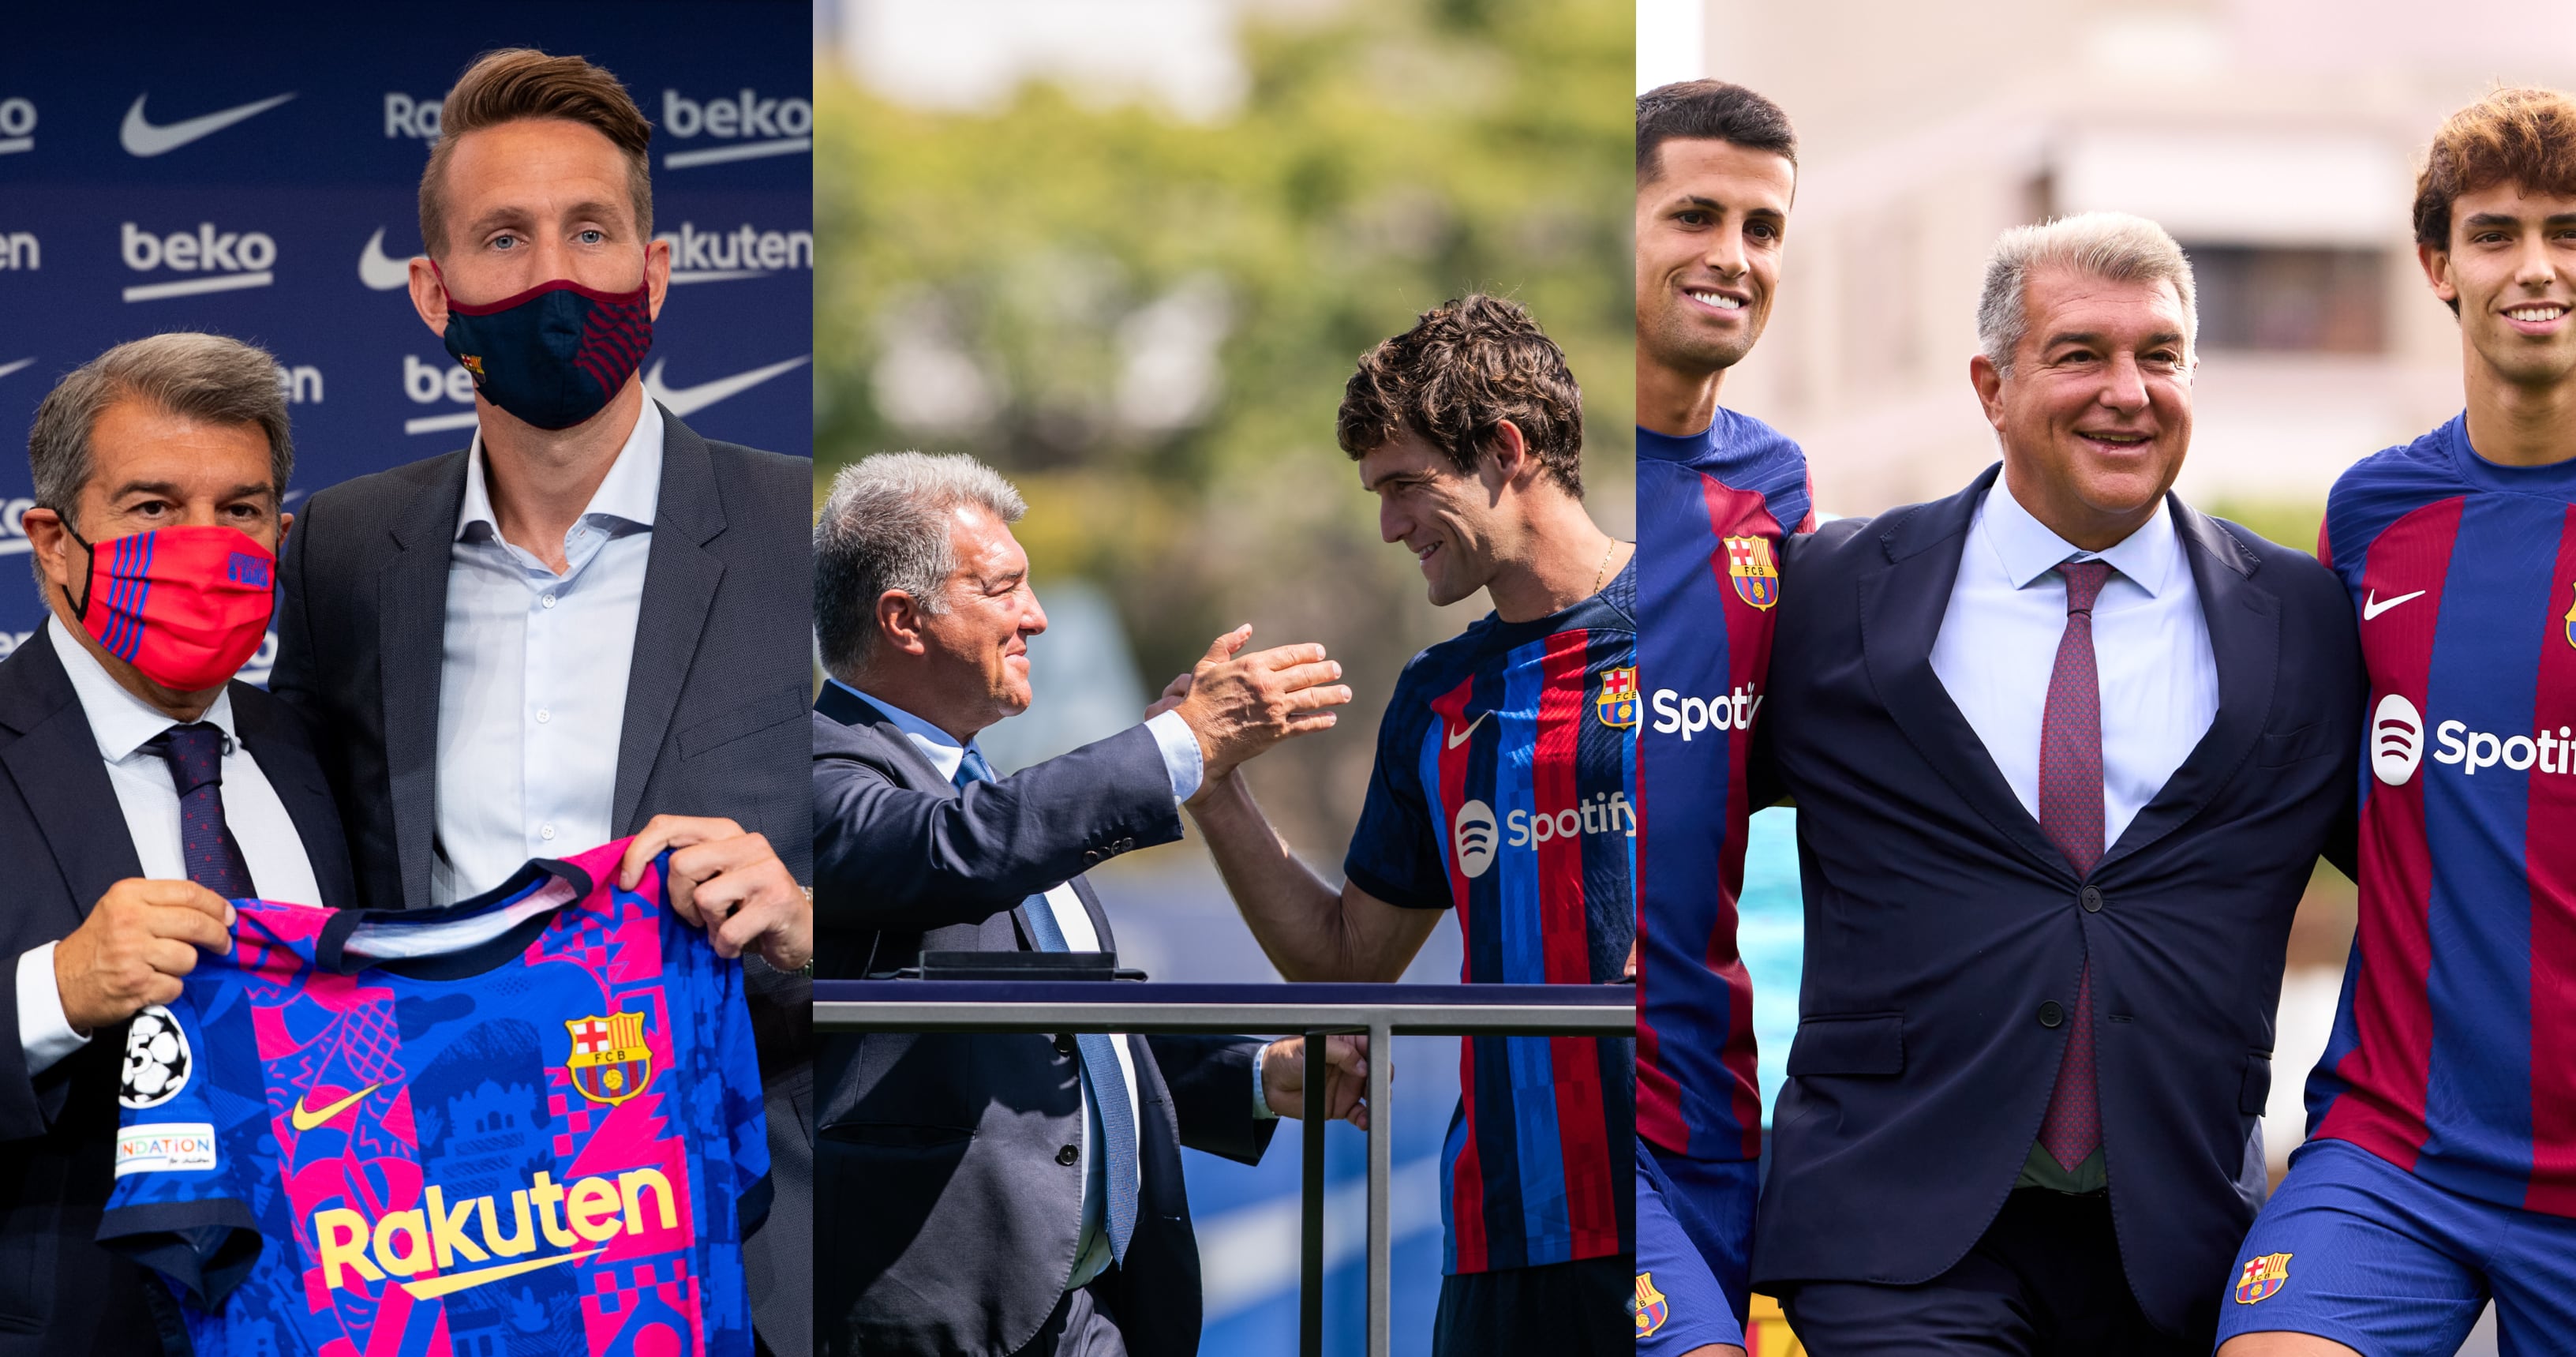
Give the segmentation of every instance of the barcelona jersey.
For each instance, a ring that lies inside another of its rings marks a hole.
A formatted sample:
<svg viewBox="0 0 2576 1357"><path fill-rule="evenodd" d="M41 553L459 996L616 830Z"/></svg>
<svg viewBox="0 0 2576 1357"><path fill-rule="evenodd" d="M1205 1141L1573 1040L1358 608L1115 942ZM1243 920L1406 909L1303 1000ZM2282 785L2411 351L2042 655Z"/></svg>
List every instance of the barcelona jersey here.
<svg viewBox="0 0 2576 1357"><path fill-rule="evenodd" d="M1632 562L1599 593L1545 618L1513 624L1489 614L1457 637L1422 652L1404 669L1381 725L1374 773L1344 870L1353 885L1400 908L1455 909L1464 940L1463 982L1611 984L1621 976L1633 935L1634 733L1641 709L1635 674L1635 576ZM1624 1254L1634 1247L1632 1044L1626 1038L1478 1036L1461 1041L1461 1098L1442 1152L1447 1273L1474 1273Z"/></svg>
<svg viewBox="0 0 2576 1357"><path fill-rule="evenodd" d="M2437 1186L2491 1202L2576 1217L2576 1065L2562 1044L2576 1028L2576 627L2576 464L2520 469L2487 462L2470 448L2461 417L2412 443L2375 454L2344 473L2330 495L2319 555L2341 576L2356 609L2371 687L2360 794L2358 926L2334 1030L2307 1088L2311 1136L2347 1141Z"/></svg>
<svg viewBox="0 0 2576 1357"><path fill-rule="evenodd" d="M1813 529L1806 459L1796 444L1761 422L1720 408L1709 431L1681 439L1638 428L1639 592L1645 615L1658 619L1639 641L1639 672L1649 700L1638 749L1638 1132L1655 1145L1691 1158L1718 1161L1758 1158L1761 1130L1750 982L1735 941L1748 828L1747 761L1767 682L1784 533Z"/></svg>
<svg viewBox="0 0 2576 1357"><path fill-rule="evenodd" d="M496 890L449 908L389 914L238 900L233 951L201 960L178 999L134 1018L125 1062L114 1183L99 1238L160 1274L170 1293L162 1323L170 1351L213 1357L311 1353L326 1357L474 1357L749 1354L754 1351L740 1241L765 1215L770 1186L761 1094L740 968L663 905L663 860L630 892L614 887L623 841L562 861L533 862Z"/></svg>

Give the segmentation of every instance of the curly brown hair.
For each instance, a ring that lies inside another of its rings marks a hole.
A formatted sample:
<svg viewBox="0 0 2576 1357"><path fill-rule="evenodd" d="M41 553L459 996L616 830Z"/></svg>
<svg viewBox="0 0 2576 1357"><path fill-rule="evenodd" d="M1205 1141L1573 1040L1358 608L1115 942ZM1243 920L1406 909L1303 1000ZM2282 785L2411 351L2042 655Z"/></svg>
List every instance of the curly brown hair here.
<svg viewBox="0 0 2576 1357"><path fill-rule="evenodd" d="M1471 294L1422 313L1413 328L1370 349L1347 384L1336 422L1339 446L1355 461L1409 431L1443 452L1458 471L1473 475L1481 449L1502 421L1511 421L1547 475L1578 499L1583 495L1579 459L1582 441L1581 395L1563 354L1519 303L1483 294Z"/></svg>
<svg viewBox="0 0 2576 1357"><path fill-rule="evenodd" d="M2458 196L2510 182L2537 194L2576 195L2576 101L2557 91L2530 87L2502 88L2451 115L2435 136L2419 179L2412 212L2416 242L2434 249L2449 250L2453 204Z"/></svg>

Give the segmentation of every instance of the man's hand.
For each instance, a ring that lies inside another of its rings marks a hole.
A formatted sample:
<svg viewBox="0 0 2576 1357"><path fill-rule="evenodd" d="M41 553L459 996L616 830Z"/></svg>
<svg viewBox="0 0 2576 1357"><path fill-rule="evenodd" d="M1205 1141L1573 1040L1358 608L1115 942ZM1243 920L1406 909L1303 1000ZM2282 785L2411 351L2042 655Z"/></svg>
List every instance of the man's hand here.
<svg viewBox="0 0 2576 1357"><path fill-rule="evenodd" d="M88 1035L127 1019L145 1005L170 1002L182 993L184 979L197 965L199 948L218 954L230 948L234 910L228 901L202 886L183 880L126 879L114 883L95 905L81 926L55 946L53 964L64 1015L76 1031Z"/></svg>
<svg viewBox="0 0 2576 1357"><path fill-rule="evenodd" d="M1366 1130L1368 1109L1364 1098L1367 1075L1368 1038L1364 1035L1334 1035L1327 1038L1326 1065L1327 1082L1325 1104L1328 1118L1346 1120ZM1304 1111L1305 1039L1301 1037L1273 1041L1260 1052L1263 1092L1268 1107L1282 1117L1301 1118Z"/></svg>
<svg viewBox="0 0 2576 1357"><path fill-rule="evenodd" d="M1330 708L1351 701L1350 689L1338 683L1342 668L1317 644L1294 645L1237 655L1253 631L1248 624L1216 639L1184 683L1176 679L1153 710L1177 710L1198 740L1204 760L1204 790L1244 762L1291 736L1329 729L1337 720Z"/></svg>
<svg viewBox="0 0 2576 1357"><path fill-rule="evenodd" d="M619 888L632 890L653 858L666 848L673 850L667 875L669 905L690 925L705 928L719 955L731 958L753 949L780 971L800 970L813 954L811 902L762 835L744 832L736 822L726 818L659 815L632 839L618 869Z"/></svg>

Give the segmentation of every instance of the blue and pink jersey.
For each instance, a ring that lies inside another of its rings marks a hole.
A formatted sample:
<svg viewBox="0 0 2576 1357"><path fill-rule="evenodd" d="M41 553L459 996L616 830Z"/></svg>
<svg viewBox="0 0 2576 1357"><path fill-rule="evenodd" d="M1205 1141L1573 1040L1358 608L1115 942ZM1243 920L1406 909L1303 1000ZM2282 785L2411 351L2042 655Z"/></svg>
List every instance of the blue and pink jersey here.
<svg viewBox="0 0 2576 1357"><path fill-rule="evenodd" d="M1709 431L1681 439L1638 428L1639 595L1644 615L1659 619L1640 639L1638 666L1648 701L1639 743L1637 1129L1662 1149L1704 1160L1750 1160L1760 1153L1761 1124L1750 981L1737 949L1737 907L1743 881L1749 812L1746 765L1766 688L1784 534L1813 529L1808 469L1798 445L1759 421L1720 408Z"/></svg>
<svg viewBox="0 0 2576 1357"><path fill-rule="evenodd" d="M324 1357L479 1357L505 1355L680 1357L753 1352L740 1241L764 1217L769 1190L764 1116L740 969L662 904L663 864L657 861L631 893L612 884L623 841L562 861L533 863L491 894L441 910L383 914L239 900L232 953L202 960L177 1001L138 1014L128 1044L114 1185L99 1238L159 1273L175 1297L163 1319L171 1350L209 1357L311 1352Z"/></svg>
<svg viewBox="0 0 2576 1357"><path fill-rule="evenodd" d="M2461 417L2412 443L2375 454L2344 473L2331 493L2318 553L2342 578L2357 610L2372 690L2360 795L2358 929L2332 1038L2307 1087L2311 1136L2348 1141L2429 1182L2483 1200L2576 1217L2576 1062L2563 1044L2576 1029L2576 629L2576 464L2524 469L2490 464L2470 449Z"/></svg>
<svg viewBox="0 0 2576 1357"><path fill-rule="evenodd" d="M1621 977L1633 934L1634 732L1642 708L1636 685L1634 565L1593 596L1546 618L1511 624L1490 614L1453 639L1423 651L1407 666L1385 713L1366 806L1345 864L1351 883L1402 908L1455 909L1464 940L1463 982L1609 984ZM1634 1249L1632 1044L1623 1038L1514 1036L1462 1040L1461 1097L1442 1156L1448 1273L1473 1273L1618 1255Z"/></svg>

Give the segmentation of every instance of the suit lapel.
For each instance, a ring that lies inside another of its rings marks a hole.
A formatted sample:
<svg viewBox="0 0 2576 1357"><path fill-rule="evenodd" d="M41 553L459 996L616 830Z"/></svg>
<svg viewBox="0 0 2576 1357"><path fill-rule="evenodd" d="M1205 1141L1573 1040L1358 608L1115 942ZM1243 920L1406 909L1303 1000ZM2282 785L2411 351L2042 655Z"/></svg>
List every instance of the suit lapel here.
<svg viewBox="0 0 2576 1357"><path fill-rule="evenodd" d="M2280 609L2277 597L2253 578L2256 558L2214 521L2169 495L2173 519L2184 545L2209 632L2219 687L2219 705L2210 727L2180 767L2132 821L2105 857L2101 867L2133 855L2191 820L2246 766L2270 708L2280 660Z"/></svg>
<svg viewBox="0 0 2576 1357"><path fill-rule="evenodd" d="M670 726L725 566L703 547L726 527L718 486L707 445L665 408L664 456L654 525L629 672L615 783L612 823L620 833L635 833L641 799Z"/></svg>
<svg viewBox="0 0 2576 1357"><path fill-rule="evenodd" d="M909 789L955 798L960 791L939 773L922 752L876 706L827 681L815 703L816 712L845 726L870 731L901 766ZM1013 951L1036 950L1022 903L1009 911L988 915L977 927L977 951Z"/></svg>
<svg viewBox="0 0 2576 1357"><path fill-rule="evenodd" d="M384 740L404 908L421 908L429 904L429 882L436 823L436 775L439 698L445 653L445 605L456 523L464 492L470 450L453 455L430 493L420 496L391 533L398 549L378 574L379 664Z"/></svg>
<svg viewBox="0 0 2576 1357"><path fill-rule="evenodd" d="M40 626L0 670L0 725L19 734L0 751L0 761L38 824L82 918L114 881L142 876L141 864L85 713L53 649L47 628Z"/></svg>
<svg viewBox="0 0 2576 1357"><path fill-rule="evenodd" d="M1956 496L1919 506L1880 532L1889 567L1861 583L1862 648L1871 684L1892 719L1923 758L1996 832L2045 870L2063 876L2071 870L2063 855L2048 843L1935 673L1930 657L1958 572L1975 508L1998 474L1998 463Z"/></svg>

